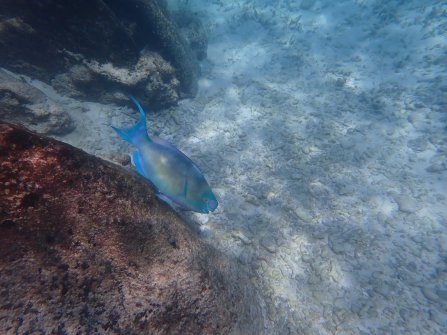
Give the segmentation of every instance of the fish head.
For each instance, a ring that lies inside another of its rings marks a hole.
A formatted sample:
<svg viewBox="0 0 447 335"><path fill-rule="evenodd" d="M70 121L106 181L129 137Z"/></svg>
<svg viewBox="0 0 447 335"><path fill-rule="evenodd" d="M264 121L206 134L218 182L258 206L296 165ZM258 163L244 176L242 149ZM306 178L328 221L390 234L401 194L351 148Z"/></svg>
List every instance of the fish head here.
<svg viewBox="0 0 447 335"><path fill-rule="evenodd" d="M205 200L207 207L208 211L212 212L217 209L218 205L218 202L213 193L211 193L211 197L205 198Z"/></svg>
<svg viewBox="0 0 447 335"><path fill-rule="evenodd" d="M202 195L199 207L199 211L202 213L206 213L213 212L218 206L218 202L215 196L211 190L209 190L203 194Z"/></svg>

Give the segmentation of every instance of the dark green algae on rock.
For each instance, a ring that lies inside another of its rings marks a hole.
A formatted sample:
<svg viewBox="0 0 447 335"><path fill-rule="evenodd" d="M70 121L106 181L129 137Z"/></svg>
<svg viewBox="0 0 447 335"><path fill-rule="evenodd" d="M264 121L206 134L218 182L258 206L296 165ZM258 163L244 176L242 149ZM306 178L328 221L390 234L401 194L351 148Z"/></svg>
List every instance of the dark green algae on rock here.
<svg viewBox="0 0 447 335"><path fill-rule="evenodd" d="M157 199L151 187L138 176L66 144L30 132L22 128L4 123L0 125L0 334L258 334L262 334L263 324L258 297L242 268L238 264L202 242L179 218L171 209Z"/></svg>

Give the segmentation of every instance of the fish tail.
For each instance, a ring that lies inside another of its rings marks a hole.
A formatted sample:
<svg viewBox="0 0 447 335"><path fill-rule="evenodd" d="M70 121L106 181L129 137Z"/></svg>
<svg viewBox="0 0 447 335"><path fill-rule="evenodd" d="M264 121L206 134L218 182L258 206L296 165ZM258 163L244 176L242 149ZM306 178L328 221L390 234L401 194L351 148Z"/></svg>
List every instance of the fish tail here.
<svg viewBox="0 0 447 335"><path fill-rule="evenodd" d="M141 116L143 116L146 120L146 115L144 110L140 104L136 99L136 98L131 95L128 97L134 102L137 107L139 111Z"/></svg>
<svg viewBox="0 0 447 335"><path fill-rule="evenodd" d="M139 110L140 114L139 120L133 127L126 129L117 128L112 126L112 127L119 136L126 141L135 145L141 142L143 139L150 140L147 131L146 119L146 115L143 109L136 99L132 96L129 96L132 100L137 106Z"/></svg>

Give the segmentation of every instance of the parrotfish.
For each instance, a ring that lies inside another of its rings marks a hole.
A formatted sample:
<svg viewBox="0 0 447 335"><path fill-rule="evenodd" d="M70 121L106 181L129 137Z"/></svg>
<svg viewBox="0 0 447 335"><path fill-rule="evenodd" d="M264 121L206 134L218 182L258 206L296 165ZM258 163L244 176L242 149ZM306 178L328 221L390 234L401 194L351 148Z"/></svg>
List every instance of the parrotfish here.
<svg viewBox="0 0 447 335"><path fill-rule="evenodd" d="M204 175L197 165L189 158L172 144L162 139L155 136L149 136L147 129L146 118L145 112L137 100L131 96L131 100L135 103L139 111L140 115L139 121L132 127L128 129L121 129L112 127L122 139L134 145L136 149L131 156L132 162L138 173L151 182L157 190L158 197L172 206L201 213L207 213L214 211L218 206L218 202Z"/></svg>

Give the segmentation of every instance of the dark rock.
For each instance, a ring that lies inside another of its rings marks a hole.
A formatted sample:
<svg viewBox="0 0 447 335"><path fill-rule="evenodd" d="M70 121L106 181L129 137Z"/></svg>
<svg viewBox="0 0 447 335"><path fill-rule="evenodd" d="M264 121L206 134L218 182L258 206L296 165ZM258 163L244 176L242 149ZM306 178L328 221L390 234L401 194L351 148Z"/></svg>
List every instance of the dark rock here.
<svg viewBox="0 0 447 335"><path fill-rule="evenodd" d="M5 71L0 69L0 119L6 121L28 125L32 125L34 130L44 134L54 134L61 135L71 132L75 127L71 118L63 109L63 108L48 97L42 92L24 81L17 79Z"/></svg>
<svg viewBox="0 0 447 335"><path fill-rule="evenodd" d="M168 206L158 201L151 187L138 176L128 173L124 169L101 160L66 144L37 135L16 126L1 123L0 131L0 333L5 334L214 334L261 334L262 328L257 298L244 272L238 265L199 240Z"/></svg>
<svg viewBox="0 0 447 335"><path fill-rule="evenodd" d="M185 40L177 30L161 1L153 0L83 0L71 2L56 0L37 0L32 2L23 0L2 0L0 4L0 47L4 52L0 52L0 61L2 66L13 72L27 75L53 85L56 89L71 96L106 103L124 101L130 93L137 95L142 102L155 108L174 104L182 96L194 95L197 89L198 63Z"/></svg>
<svg viewBox="0 0 447 335"><path fill-rule="evenodd" d="M180 32L185 39L188 43L192 51L195 53L198 60L202 60L206 58L207 54L208 38L204 27L198 16L194 13L183 10L181 11L175 11L171 14L172 18L175 22L179 28Z"/></svg>
<svg viewBox="0 0 447 335"><path fill-rule="evenodd" d="M174 105L179 99L179 82L175 75L175 69L157 53L152 52L142 51L136 64L128 67L117 67L110 63L85 62L81 65L75 65L66 72L55 76L51 83L54 88L60 93L74 98L92 100L98 100L104 103L124 102L128 103L128 94L138 96L139 100L149 104L152 109L168 105Z"/></svg>
<svg viewBox="0 0 447 335"><path fill-rule="evenodd" d="M188 43L182 37L177 30L176 26L172 21L165 4L165 0L103 0L111 8L121 20L133 23L134 21L140 29L135 29L134 35L137 45L158 51L165 58L175 67L180 84L182 93L188 95L195 95L198 89L197 80L200 69L196 59L188 46ZM150 39L149 46L147 40Z"/></svg>

